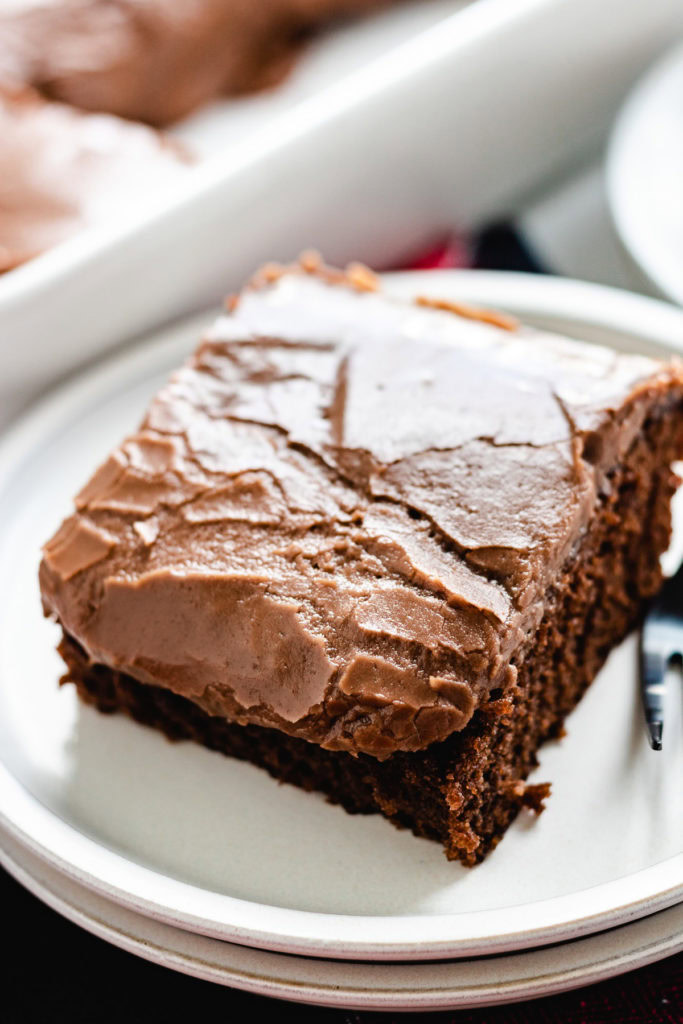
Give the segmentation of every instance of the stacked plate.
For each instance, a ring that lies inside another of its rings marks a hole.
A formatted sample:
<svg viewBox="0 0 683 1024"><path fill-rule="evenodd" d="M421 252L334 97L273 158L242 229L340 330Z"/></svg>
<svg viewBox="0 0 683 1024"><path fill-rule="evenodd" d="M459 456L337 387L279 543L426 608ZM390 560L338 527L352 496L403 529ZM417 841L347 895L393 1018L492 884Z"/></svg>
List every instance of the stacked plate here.
<svg viewBox="0 0 683 1024"><path fill-rule="evenodd" d="M683 46L679 43L636 86L622 110L613 131L609 151L606 180L608 200L613 220L624 249L641 275L642 281L655 292L683 305L683 208L680 185L683 168Z"/></svg>
<svg viewBox="0 0 683 1024"><path fill-rule="evenodd" d="M211 313L165 331L78 377L37 404L0 443L0 559L5 585L0 596L0 858L11 873L54 908L104 939L168 967L255 992L326 1005L387 1009L450 1008L523 999L586 984L683 949L683 726L679 700L671 704L663 753L650 751L642 727L635 673L635 637L616 650L569 722L567 739L544 748L534 781L551 780L554 793L541 819L520 818L488 861L471 871L445 861L438 846L394 829L382 819L349 816L320 798L276 783L257 769L187 743L172 745L154 732L119 717L107 718L79 705L71 688L58 689L57 629L42 618L36 576L40 546L69 507L71 497L114 442L137 421L149 397L193 344ZM619 348L659 354L683 349L683 313L651 300L571 281L466 272L393 275L387 285L401 294L432 294L509 310L525 320ZM683 504L676 513L679 540L683 539ZM672 564L680 557L680 544L669 554Z"/></svg>

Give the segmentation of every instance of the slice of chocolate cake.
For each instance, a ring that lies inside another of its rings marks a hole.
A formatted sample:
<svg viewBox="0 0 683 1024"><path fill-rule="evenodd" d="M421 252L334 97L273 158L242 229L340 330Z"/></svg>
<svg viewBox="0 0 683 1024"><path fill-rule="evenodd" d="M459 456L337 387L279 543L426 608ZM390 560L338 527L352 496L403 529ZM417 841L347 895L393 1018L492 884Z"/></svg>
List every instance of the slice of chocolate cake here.
<svg viewBox="0 0 683 1024"><path fill-rule="evenodd" d="M342 275L305 259L300 267L267 269L233 302L191 358L154 400L140 429L117 448L76 498L76 510L46 546L40 575L44 608L62 624L66 679L102 711L125 710L137 719L264 767L274 776L310 790L320 790L352 812L377 813L443 843L448 856L473 865L496 844L523 804L539 809L548 787L524 784L542 741L561 734L563 720L661 583L659 557L670 537L670 500L678 482L670 465L683 454L683 367L518 327L507 319L428 299L409 304L381 294L371 273L357 267Z"/></svg>

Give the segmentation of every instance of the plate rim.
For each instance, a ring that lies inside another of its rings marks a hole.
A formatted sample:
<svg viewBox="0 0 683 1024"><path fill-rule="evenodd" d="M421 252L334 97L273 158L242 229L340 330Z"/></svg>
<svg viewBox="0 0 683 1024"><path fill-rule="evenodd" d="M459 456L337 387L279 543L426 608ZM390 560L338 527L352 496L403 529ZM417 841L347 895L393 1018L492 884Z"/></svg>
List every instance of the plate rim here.
<svg viewBox="0 0 683 1024"><path fill-rule="evenodd" d="M365 917L275 907L222 894L161 874L97 843L42 805L0 761L0 819L7 832L47 863L92 891L148 917L190 931L244 945L295 954L347 959L435 959L497 953L562 941L604 930L683 901L683 852L635 873L577 892L524 905L525 929L511 926L520 915L520 906L456 914ZM515 273L447 270L386 275L389 288L399 292L446 288L467 300L497 305L521 314L599 326L664 345L671 351L683 353L683 312L658 301L598 285L558 278L545 278ZM75 397L93 393L106 382L108 390L130 378L143 366L154 367L157 352L173 345L194 325L205 321L205 314L196 315L157 333L133 349L111 355L50 392L22 415L0 440L0 488L46 426L68 410ZM490 922L501 919L509 925L490 926ZM472 929L475 917L483 926Z"/></svg>
<svg viewBox="0 0 683 1024"><path fill-rule="evenodd" d="M600 982L683 951L683 933L678 927L668 930L662 938L635 945L623 949L623 933L645 922L636 922L564 944L505 955L497 960L528 961L566 952L566 947L591 946L591 955L585 959L583 969L575 965L554 971L546 969L532 978L493 980L488 984L459 984L403 987L352 985L354 968L374 965L319 959L312 961L315 970L323 972L323 978L316 981L273 976L273 966L281 959L291 965L309 958L252 949L200 936L202 950L192 953L190 936L181 929L155 924L134 911L123 911L127 928L108 919L112 909L122 911L114 903L72 882L65 894L63 877L46 865L48 879L26 863L24 850L8 851L0 840L0 864L24 887L62 916L109 943L153 963L199 979L264 996L334 1008L405 1011L452 1010L498 1005L550 996ZM463 975L475 960L428 962L410 965L414 973L434 974L447 969L450 980L459 973ZM247 955L265 960L257 970L242 970L229 958ZM595 957L595 943L603 946L618 935L622 939L617 952ZM398 968L404 976L405 963L385 963L374 967L389 968L388 975ZM159 940L166 934L176 941L175 949ZM75 889L81 898L80 906L69 893L69 888ZM667 921L667 910L661 912L660 923ZM347 974L347 984L338 976Z"/></svg>
<svg viewBox="0 0 683 1024"><path fill-rule="evenodd" d="M634 220L624 199L625 188L622 183L623 169L628 165L628 155L642 133L643 127L650 118L651 104L657 105L660 94L666 90L670 79L683 77L683 44L679 41L664 54L637 82L628 95L615 121L609 138L605 168L605 179L608 210L623 252L648 285L662 298L683 305L683 280L679 285L675 274L670 274L655 250L634 224Z"/></svg>

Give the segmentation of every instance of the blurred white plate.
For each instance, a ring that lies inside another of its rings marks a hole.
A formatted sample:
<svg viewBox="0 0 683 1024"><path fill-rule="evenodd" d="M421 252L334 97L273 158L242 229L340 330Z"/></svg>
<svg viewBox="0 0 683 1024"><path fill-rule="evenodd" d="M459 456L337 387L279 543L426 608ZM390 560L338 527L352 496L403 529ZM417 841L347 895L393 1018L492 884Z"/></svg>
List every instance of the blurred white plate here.
<svg viewBox="0 0 683 1024"><path fill-rule="evenodd" d="M0 836L0 862L30 891L62 915L102 939L154 963L206 980L267 996L320 1005L369 1010L429 1010L474 1007L536 998L591 984L676 953L683 948L683 904L598 935L541 950L489 958L417 964L365 964L306 958L257 950L196 935L150 919L108 901L57 872L5 836Z"/></svg>
<svg viewBox="0 0 683 1024"><path fill-rule="evenodd" d="M621 645L569 721L566 741L545 746L535 778L554 783L549 807L537 822L521 816L492 857L472 871L446 861L438 845L397 830L379 817L352 817L320 798L274 782L262 771L188 743L171 745L161 735L120 717L104 717L78 703L72 687L58 689L57 627L42 619L36 577L40 546L68 510L71 497L110 448L137 421L150 395L198 338L199 321L180 325L77 379L40 404L7 435L0 449L0 567L6 584L0 593L0 807L4 829L61 872L109 899L159 920L226 940L288 952L361 959L428 959L505 951L573 938L658 911L683 899L683 729L672 706L663 754L652 753L644 737L635 676L635 637ZM449 296L505 308L543 323L626 348L660 352L682 349L683 313L647 299L576 282L511 275L444 272L393 276L393 289Z"/></svg>
<svg viewBox="0 0 683 1024"><path fill-rule="evenodd" d="M638 84L624 106L612 134L607 163L607 188L609 205L618 234L627 252L647 283L659 294L683 305L683 46L679 45Z"/></svg>

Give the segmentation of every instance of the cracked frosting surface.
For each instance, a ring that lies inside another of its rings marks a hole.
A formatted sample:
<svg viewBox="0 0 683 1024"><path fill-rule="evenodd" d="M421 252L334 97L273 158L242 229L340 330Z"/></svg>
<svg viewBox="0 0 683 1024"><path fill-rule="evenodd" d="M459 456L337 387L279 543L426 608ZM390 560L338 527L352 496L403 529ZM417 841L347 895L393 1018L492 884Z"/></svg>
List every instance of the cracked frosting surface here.
<svg viewBox="0 0 683 1024"><path fill-rule="evenodd" d="M45 547L40 579L44 604L94 660L183 695L212 714L282 730L326 747L385 758L397 750L419 750L465 727L479 705L513 689L516 669L543 614L554 575L576 548L609 476L656 403L683 386L681 367L512 326L444 303L397 301L376 291L370 275L336 275L305 266L267 274L246 290L152 403L140 429L115 450L78 495L74 513Z"/></svg>

